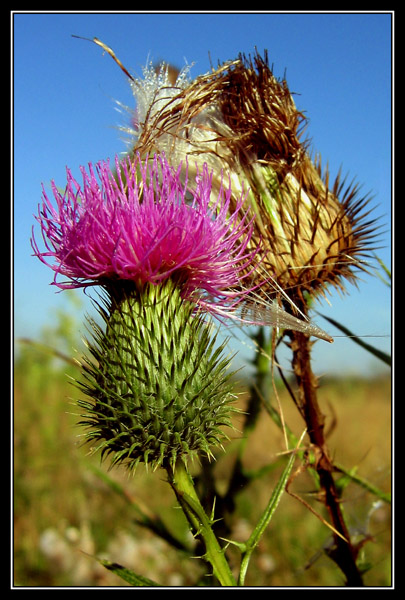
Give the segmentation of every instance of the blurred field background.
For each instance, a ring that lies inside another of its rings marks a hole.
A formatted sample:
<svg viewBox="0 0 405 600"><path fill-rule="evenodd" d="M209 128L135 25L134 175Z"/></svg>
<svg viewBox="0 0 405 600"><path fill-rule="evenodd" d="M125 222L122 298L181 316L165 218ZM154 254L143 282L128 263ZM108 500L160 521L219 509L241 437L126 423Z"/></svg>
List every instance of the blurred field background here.
<svg viewBox="0 0 405 600"><path fill-rule="evenodd" d="M13 514L14 586L122 586L127 584L97 562L95 556L118 563L165 586L193 586L201 579L206 585L210 584L199 561L174 547L140 523L140 513L163 525L177 538L192 548L187 527L163 472L149 473L142 467L131 477L122 469L108 470L108 464L100 465L99 456L89 456L89 448L81 446L75 400L80 392L70 383L69 377L78 377L77 367L69 361L73 347L79 348L78 332L83 326L76 322L71 312L60 312L54 326L45 328L39 341L17 340L14 368L14 449ZM356 474L387 494L391 489L391 383L388 375L380 375L374 379L344 378L322 379L319 394L320 405L327 416L328 445L335 462L348 469L357 468ZM344 578L325 552L332 538L329 531L300 501L285 493L269 527L253 557L246 581L248 586L342 586ZM243 460L246 469L261 474L236 496L237 506L232 518L232 539L240 541L247 539L269 498L285 463L279 453L283 448L282 434L263 409L255 433L249 438ZM364 579L367 586L391 586L391 517L389 504L356 483L350 482L344 493L344 511L352 533L371 536L360 552L361 565L369 567ZM233 433L225 454L218 456L214 472L220 486L228 477L239 446L237 433ZM303 424L287 392L278 384L278 390L286 422L297 437L302 433ZM291 489L320 513L323 507L312 498L313 483L307 472L303 471L292 480ZM249 382L240 377L240 407L245 407ZM229 558L237 565L238 553L231 549ZM57 349L59 358L49 348ZM269 396L274 395L269 384Z"/></svg>

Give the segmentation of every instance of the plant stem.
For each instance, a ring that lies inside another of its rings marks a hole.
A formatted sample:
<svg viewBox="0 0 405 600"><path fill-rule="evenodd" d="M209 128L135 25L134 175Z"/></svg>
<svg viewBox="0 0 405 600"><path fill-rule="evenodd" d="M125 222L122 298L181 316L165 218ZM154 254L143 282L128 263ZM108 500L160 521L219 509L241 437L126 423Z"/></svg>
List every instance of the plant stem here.
<svg viewBox="0 0 405 600"><path fill-rule="evenodd" d="M280 501L282 495L286 487L295 459L295 453L292 454L271 496L268 504L251 535L248 540L244 545L238 584L242 587L244 584L247 570L252 553L258 544L272 517Z"/></svg>
<svg viewBox="0 0 405 600"><path fill-rule="evenodd" d="M200 536L204 543L206 552L203 558L210 563L213 570L213 574L218 580L222 586L237 586L236 581L233 576L223 550L220 545L211 527L211 520L204 511L194 486L193 481L186 468L183 462L178 460L173 470L171 466L166 467L170 484L183 511L192 528L194 535Z"/></svg>
<svg viewBox="0 0 405 600"><path fill-rule="evenodd" d="M298 332L292 332L290 336L293 355L292 363L299 390L299 396L300 410L304 417L309 437L316 451L316 462L315 467L318 474L322 496L329 513L334 528L344 539L334 533L335 548L330 556L340 568L346 577L346 582L348 586L356 587L363 586L363 581L356 564L357 551L350 541L350 535L344 520L340 506L340 500L332 473L334 469L327 450L324 434L324 416L320 409L317 398L317 379L312 371L310 351L312 344L307 336Z"/></svg>

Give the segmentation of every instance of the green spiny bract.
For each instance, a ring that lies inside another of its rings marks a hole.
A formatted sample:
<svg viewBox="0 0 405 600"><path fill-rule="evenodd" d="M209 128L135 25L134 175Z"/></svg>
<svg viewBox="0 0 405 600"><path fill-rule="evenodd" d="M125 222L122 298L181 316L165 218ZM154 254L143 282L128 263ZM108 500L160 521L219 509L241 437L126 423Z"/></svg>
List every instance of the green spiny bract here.
<svg viewBox="0 0 405 600"><path fill-rule="evenodd" d="M79 400L79 405L86 410L80 423L88 427L86 438L89 442L101 442L94 448L101 451L102 456L111 455L113 465L124 462L132 469L141 461L154 468L171 464L180 459L187 463L188 458L199 454L212 455L210 447L220 445L225 435L220 428L230 425L231 403L234 398L228 365L231 359L223 356L223 345L217 347L212 325L195 312L195 305L181 298L181 286L169 280L162 284L147 284L141 288L131 284L126 289L109 287L104 302L104 307L97 305L105 323L104 329L91 320L93 339L88 346L93 359L86 360L84 367L85 381L79 385L91 400Z"/></svg>

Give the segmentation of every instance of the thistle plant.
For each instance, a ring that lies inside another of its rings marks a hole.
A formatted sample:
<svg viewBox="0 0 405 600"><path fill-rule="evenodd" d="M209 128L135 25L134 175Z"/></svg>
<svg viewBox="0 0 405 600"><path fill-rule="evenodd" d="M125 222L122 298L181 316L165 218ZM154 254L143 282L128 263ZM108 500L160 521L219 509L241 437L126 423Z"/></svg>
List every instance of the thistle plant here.
<svg viewBox="0 0 405 600"><path fill-rule="evenodd" d="M269 69L267 57L239 58L191 81L188 68L178 73L175 82L168 66L144 68L144 79L133 78L108 47L95 39L118 63L130 80L137 106L126 132L130 134L130 148L125 158L81 168L82 185L67 171L67 186L63 193L52 183L53 203L45 190L37 218L45 247L41 249L33 233L33 253L56 273L52 284L61 289L99 287L99 296L95 303L101 320L89 319L88 357L81 363L84 378L78 384L86 399L78 400L85 440L113 465L125 465L132 473L141 462L152 470L163 469L193 532L203 541L204 557L221 586L243 585L250 557L273 514L291 474L296 448L286 448L292 454L261 518L246 544L237 544L243 556L238 580L234 577L216 533L214 511L210 516L188 471L192 459L211 460L222 446L236 410L231 358L225 352L226 342L218 343L214 321L261 325L257 339L265 339L263 326L277 327L282 339L289 338L299 395L294 398L316 453L320 497L329 511L336 547L333 557L351 585L362 585L353 544L343 518L333 474L334 467L324 440L324 419L316 399L317 381L311 370L311 336L333 342L331 337L308 320L310 302L333 287L344 290L344 280L354 281L373 236L373 222L363 220L367 199L358 200L356 186L345 191L339 178L329 190L328 176L309 156L307 143L301 140L305 118L296 108L285 81L278 81ZM252 392L244 429L245 434L254 428L266 390L255 388ZM227 500L244 479L239 459L232 474ZM214 486L213 495L222 500Z"/></svg>
<svg viewBox="0 0 405 600"><path fill-rule="evenodd" d="M168 165L162 156L149 161L116 161L116 177L107 163L101 163L87 173L83 170L83 189L68 171L66 192L64 196L53 186L57 209L52 206L45 192L39 219L47 250L41 253L33 237L34 253L55 271L54 284L62 289L100 285L104 294L98 305L102 326L92 321L93 339L89 346L91 358L85 366L86 382L82 386L90 400L80 404L86 411L81 422L90 428L88 439L99 444L102 455L111 454L113 463L125 462L132 468L141 461L155 468L182 460L185 464L190 456L201 453L211 455L210 444L219 444L222 437L220 426L229 425L231 394L230 375L227 371L229 359L222 357L223 346L216 348L212 324L205 322L204 313L229 310L242 299L245 292L228 291L238 285L254 260L255 252L245 250L253 227L245 218L235 225L236 216L227 216L229 194L221 193L210 208L210 176L206 168L199 174L194 187L181 185L178 173ZM68 279L59 281L60 275Z"/></svg>
<svg viewBox="0 0 405 600"><path fill-rule="evenodd" d="M63 290L98 285L101 289L101 298L96 304L102 318L100 324L90 319L89 357L83 364L84 380L79 385L88 399L78 401L84 411L80 422L87 430L85 438L115 465L123 463L132 471L141 462L154 469L166 468L170 482L194 529L203 536L213 572L224 585L231 585L234 581L219 545L210 528L210 521L199 503L187 470L190 458L212 455L211 446L221 446L224 436L223 427L231 425L232 402L235 397L229 369L230 358L224 355L224 343L218 346L209 314L230 315L248 293L241 283L255 266L256 251L246 249L252 233L252 221L229 212L230 191L222 187L215 201L211 197L211 176L206 166L196 174L195 181L181 182L179 174L161 155L145 160L116 160L114 173L107 162L89 166L88 174L82 167L83 185L79 185L68 169L66 190L62 193L52 184L55 207L43 188L43 201L37 216L46 250L40 250L34 234L31 240L35 255L55 272L53 284ZM239 210L246 198L240 197Z"/></svg>
<svg viewBox="0 0 405 600"><path fill-rule="evenodd" d="M345 293L347 281L355 283L358 272L363 271L376 234L375 221L368 218L368 197L360 198L357 184L346 185L341 175L330 185L328 171L322 172L321 158L313 160L309 154L309 143L303 139L306 118L297 108L285 80L277 80L269 67L267 54L262 58L257 52L253 59L241 56L191 81L186 79L187 70L180 73L175 85L169 83L169 70L154 71L146 69L143 81L130 77L135 98L140 110L128 131L133 137L133 150L143 153L164 151L171 161L193 156L197 168L200 161L211 166L218 175L224 169L229 173L235 199L242 189L249 189L249 206L256 216L248 247L255 248L260 240L260 266L245 280L248 286L255 288L254 301L249 305L256 321L274 325L275 296L285 311L307 318L314 299L327 294L333 287ZM311 368L311 343L307 330L287 327L282 334L289 342L292 354L291 364L296 377L298 390L293 399L306 425L310 441L317 450L316 469L319 477L320 493L332 522L336 547L333 558L345 574L349 585L362 585L362 579L356 564L357 548L353 545L340 508L340 500L333 477L334 466L326 445L324 434L325 421L317 400L318 381ZM258 415L259 396L253 392L249 409L252 414ZM213 182L213 186L221 186L218 176ZM231 213L236 204L231 202Z"/></svg>

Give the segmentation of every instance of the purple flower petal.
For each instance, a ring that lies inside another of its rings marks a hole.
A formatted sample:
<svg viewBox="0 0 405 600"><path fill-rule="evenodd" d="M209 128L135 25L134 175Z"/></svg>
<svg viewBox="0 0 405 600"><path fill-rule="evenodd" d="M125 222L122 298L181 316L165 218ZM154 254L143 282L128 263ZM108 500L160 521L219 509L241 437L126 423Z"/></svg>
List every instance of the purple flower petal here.
<svg viewBox="0 0 405 600"><path fill-rule="evenodd" d="M83 186L79 185L67 168L67 185L63 195L52 182L53 206L43 187L43 200L37 219L40 225L46 250L41 252L33 234L31 242L35 255L55 271L54 284L62 289L84 287L97 284L108 285L109 280L130 280L140 285L148 282L157 284L174 275L182 286L184 297L193 300L206 310L223 313L244 298L247 292L242 290L240 283L249 270L254 269L254 261L257 251L248 249L253 223L239 212L246 198L242 196L230 214L231 190L222 186L218 197L213 201L211 197L212 177L206 164L197 174L193 182L181 179L182 165L175 171L162 156L156 156L150 161L143 161L137 155L133 161L115 159L116 177L107 162L100 162L94 168L90 163L88 172L82 167ZM68 279L62 282L58 281L58 275Z"/></svg>

